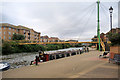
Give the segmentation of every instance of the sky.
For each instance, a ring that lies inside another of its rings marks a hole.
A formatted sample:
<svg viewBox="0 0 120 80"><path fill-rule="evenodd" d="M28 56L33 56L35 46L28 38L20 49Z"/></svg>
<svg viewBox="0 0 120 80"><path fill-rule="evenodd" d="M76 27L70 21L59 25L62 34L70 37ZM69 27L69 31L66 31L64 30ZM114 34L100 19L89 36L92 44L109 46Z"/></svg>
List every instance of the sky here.
<svg viewBox="0 0 120 80"><path fill-rule="evenodd" d="M45 1L41 0L12 0L6 1L8 0L2 0L0 3L0 23L9 23L15 25L20 25L28 27L33 29L36 31L41 32L41 35L47 35L50 37L58 37L61 39L66 39L64 40L72 39L76 39L80 41L89 41L93 36L97 34L97 7L96 0L90 0L92 1L86 0L43 0ZM109 31L110 29L109 11L109 7L112 6L114 10L113 11L113 28L119 27L118 26L118 1L120 0L100 0L100 30L101 34L103 32L105 33Z"/></svg>

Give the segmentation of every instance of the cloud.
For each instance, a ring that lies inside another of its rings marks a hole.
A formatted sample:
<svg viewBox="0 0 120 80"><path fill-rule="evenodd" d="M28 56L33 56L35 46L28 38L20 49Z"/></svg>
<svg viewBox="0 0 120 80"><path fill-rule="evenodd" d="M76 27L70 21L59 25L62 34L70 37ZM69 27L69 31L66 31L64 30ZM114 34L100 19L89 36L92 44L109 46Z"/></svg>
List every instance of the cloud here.
<svg viewBox="0 0 120 80"><path fill-rule="evenodd" d="M42 35L55 36L59 37L61 39L73 39L86 40L92 38L97 32L97 14L96 1L87 3L88 2L27 2L21 1L23 2L4 2L2 5L3 12L2 10L2 12L3 22L10 23L14 25L21 25L26 26L35 30L42 33ZM108 10L111 5L114 7L114 11L117 12L117 3L115 2L110 3L106 2L107 3L101 3L104 5L105 9L105 11L102 10L102 8L100 8L100 18L101 32L105 32L109 31L109 12ZM117 20L118 16L114 12L114 17L113 22L114 20L114 26L116 26L118 22ZM106 16L107 14L107 18Z"/></svg>

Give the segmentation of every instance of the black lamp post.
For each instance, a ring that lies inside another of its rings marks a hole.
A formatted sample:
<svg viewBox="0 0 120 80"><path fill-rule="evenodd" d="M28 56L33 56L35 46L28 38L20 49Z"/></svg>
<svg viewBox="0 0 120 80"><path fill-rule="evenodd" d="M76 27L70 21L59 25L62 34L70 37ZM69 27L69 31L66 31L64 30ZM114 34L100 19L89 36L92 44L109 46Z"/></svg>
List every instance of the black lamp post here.
<svg viewBox="0 0 120 80"><path fill-rule="evenodd" d="M111 32L112 34L112 16L113 10L112 5L109 9L110 15L110 22Z"/></svg>

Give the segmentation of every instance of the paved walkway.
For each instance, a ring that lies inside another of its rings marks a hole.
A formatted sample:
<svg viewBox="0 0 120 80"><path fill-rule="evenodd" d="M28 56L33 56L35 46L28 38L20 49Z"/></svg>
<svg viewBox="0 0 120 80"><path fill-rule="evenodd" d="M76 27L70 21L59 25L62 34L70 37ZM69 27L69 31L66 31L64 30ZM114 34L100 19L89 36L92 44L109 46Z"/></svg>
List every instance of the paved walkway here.
<svg viewBox="0 0 120 80"><path fill-rule="evenodd" d="M104 59L99 59L98 55L102 53L101 52L94 50L91 51L87 53L84 53L80 55L77 55L73 56L60 59L56 60L54 60L39 64L38 66L28 66L16 69L13 69L3 72L3 78L117 78L118 76L118 65L112 63L108 63L108 58Z"/></svg>

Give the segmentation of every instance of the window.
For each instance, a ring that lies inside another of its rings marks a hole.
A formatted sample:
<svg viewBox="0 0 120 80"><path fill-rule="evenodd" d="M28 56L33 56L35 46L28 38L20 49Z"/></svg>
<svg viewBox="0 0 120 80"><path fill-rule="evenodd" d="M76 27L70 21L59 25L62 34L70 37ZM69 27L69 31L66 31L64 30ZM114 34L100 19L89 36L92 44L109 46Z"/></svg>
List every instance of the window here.
<svg viewBox="0 0 120 80"><path fill-rule="evenodd" d="M5 35L4 38L5 40Z"/></svg>
<svg viewBox="0 0 120 80"><path fill-rule="evenodd" d="M10 30L11 30L10 26L9 29Z"/></svg>
<svg viewBox="0 0 120 80"><path fill-rule="evenodd" d="M17 33L19 31L17 28Z"/></svg>
<svg viewBox="0 0 120 80"><path fill-rule="evenodd" d="M15 31L14 27L13 30L14 31Z"/></svg>
<svg viewBox="0 0 120 80"><path fill-rule="evenodd" d="M4 33L5 35L5 32Z"/></svg>
<svg viewBox="0 0 120 80"><path fill-rule="evenodd" d="M1 25L0 28L1 30Z"/></svg>
<svg viewBox="0 0 120 80"><path fill-rule="evenodd" d="M9 32L9 35L11 35L11 32Z"/></svg>
<svg viewBox="0 0 120 80"><path fill-rule="evenodd" d="M9 41L11 38L12 37L9 37Z"/></svg>
<svg viewBox="0 0 120 80"><path fill-rule="evenodd" d="M5 27L4 28L5 30Z"/></svg>
<svg viewBox="0 0 120 80"><path fill-rule="evenodd" d="M1 40L1 36L0 38Z"/></svg>
<svg viewBox="0 0 120 80"><path fill-rule="evenodd" d="M24 29L24 34L26 34L26 31Z"/></svg>

